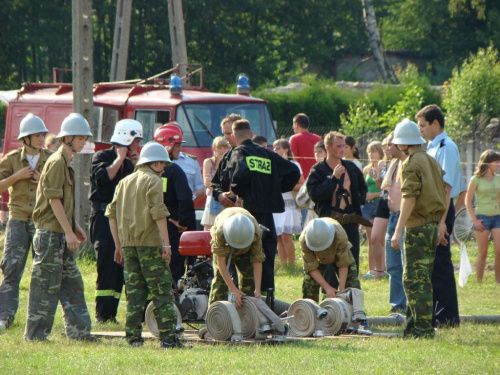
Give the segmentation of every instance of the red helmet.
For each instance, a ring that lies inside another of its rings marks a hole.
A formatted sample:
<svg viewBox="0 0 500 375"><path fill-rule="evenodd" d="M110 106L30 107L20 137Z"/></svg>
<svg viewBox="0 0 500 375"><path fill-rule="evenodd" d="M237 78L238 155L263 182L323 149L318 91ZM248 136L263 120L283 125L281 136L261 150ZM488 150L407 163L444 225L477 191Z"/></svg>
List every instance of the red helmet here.
<svg viewBox="0 0 500 375"><path fill-rule="evenodd" d="M182 131L180 127L176 125L171 124L169 125L164 125L160 127L155 131L154 136L154 141L159 143L165 147L169 150L172 148L175 143L184 143L183 139L183 135Z"/></svg>

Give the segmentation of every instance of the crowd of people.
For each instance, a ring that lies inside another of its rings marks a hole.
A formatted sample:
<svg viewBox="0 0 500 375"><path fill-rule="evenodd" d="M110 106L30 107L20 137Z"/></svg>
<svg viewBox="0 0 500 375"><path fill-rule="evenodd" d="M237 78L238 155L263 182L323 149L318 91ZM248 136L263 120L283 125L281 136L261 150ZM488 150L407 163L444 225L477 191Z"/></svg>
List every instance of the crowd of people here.
<svg viewBox="0 0 500 375"><path fill-rule="evenodd" d="M324 297L331 297L348 287L359 289L360 225L366 229L369 272L361 277L366 280L389 276L389 311L407 314L405 337L434 337L435 327L458 326L460 322L450 243L455 214L454 202L463 190L458 149L446 133L443 112L435 105L424 107L415 117L417 123L404 118L386 138L368 143L366 166L362 166L354 138L332 130L322 138L309 131L309 117L302 113L293 117L293 137L277 139L269 150L266 138L253 134L250 122L233 113L221 121L221 136L213 138L213 156L203 161L203 171L195 159L182 151L183 131L174 121L156 129L153 140L138 150L144 135L141 123L127 118L116 123L110 148L93 154L89 199L91 203L90 237L97 259L95 323L115 323L122 290L125 284L127 306L126 337L131 346L142 346L142 316L148 300L154 302L162 348L183 347L176 334L173 291L190 261L179 254L179 243L182 232L196 229L194 202L207 197L201 225L211 232L214 274L209 303L234 295L236 305L241 307L243 295L259 296L275 288L274 273L276 254L283 265L296 263L294 235L298 235L304 269L302 296L318 301L322 290ZM7 154L0 164L0 191L10 189L9 214L2 264L3 278L0 288L0 331L11 326L19 305L19 285L31 247L34 253L25 337L29 342L48 339L59 300L63 306L67 338L91 341L91 321L83 294L83 282L74 257L80 243L86 241L86 233L74 220L74 173L71 163L73 155L81 151L92 132L83 116L73 113L62 122L60 134L50 137L42 119L30 114L21 121L19 138L24 146ZM468 187L465 204L475 227L478 245L477 280L483 277L490 234L494 242L496 282L500 283L500 177L495 174L500 167L500 153L490 150L484 152ZM365 321L363 311L355 316Z"/></svg>

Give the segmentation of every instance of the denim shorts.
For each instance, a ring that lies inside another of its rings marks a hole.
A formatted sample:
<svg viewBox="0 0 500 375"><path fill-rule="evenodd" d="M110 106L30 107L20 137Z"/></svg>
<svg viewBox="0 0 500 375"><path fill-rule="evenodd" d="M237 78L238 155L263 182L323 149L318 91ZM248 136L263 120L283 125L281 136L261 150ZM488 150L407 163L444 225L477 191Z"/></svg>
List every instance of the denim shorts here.
<svg viewBox="0 0 500 375"><path fill-rule="evenodd" d="M490 231L493 229L497 229L500 228L500 215L489 216L483 215L476 215L477 219L482 221L483 227L484 225L485 230Z"/></svg>
<svg viewBox="0 0 500 375"><path fill-rule="evenodd" d="M373 220L375 217L379 204L379 200L381 199L376 199L370 202L366 202L361 211L362 211L362 215L365 219L369 220Z"/></svg>

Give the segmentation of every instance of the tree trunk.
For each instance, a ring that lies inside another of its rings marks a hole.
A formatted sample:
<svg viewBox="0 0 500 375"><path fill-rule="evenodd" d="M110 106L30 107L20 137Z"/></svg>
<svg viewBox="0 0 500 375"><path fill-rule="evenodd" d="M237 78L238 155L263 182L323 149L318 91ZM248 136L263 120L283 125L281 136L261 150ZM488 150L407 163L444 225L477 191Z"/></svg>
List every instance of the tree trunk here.
<svg viewBox="0 0 500 375"><path fill-rule="evenodd" d="M377 25L375 13L372 0L362 0L363 12L363 16L365 23L365 25L369 35L369 43L372 50L373 56L380 74L381 74L383 81L386 82L390 79L391 83L397 83L397 79L388 61L383 48Z"/></svg>

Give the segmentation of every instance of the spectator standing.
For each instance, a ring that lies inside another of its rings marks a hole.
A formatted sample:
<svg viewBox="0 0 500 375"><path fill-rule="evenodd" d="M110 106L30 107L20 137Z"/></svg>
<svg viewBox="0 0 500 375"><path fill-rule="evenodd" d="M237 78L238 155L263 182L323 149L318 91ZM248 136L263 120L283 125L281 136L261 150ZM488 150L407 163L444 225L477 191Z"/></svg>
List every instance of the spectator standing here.
<svg viewBox="0 0 500 375"><path fill-rule="evenodd" d="M393 143L408 156L401 167L401 184L402 198L400 216L393 236L391 240L391 246L395 249L400 249L400 242L404 227L404 287L407 298L407 319L404 333L404 337L423 338L433 338L435 334L433 324L433 286L431 280L438 237L438 223L447 208L446 193L442 176L443 172L438 162L424 151L421 145L426 142L421 138L417 124L405 118L396 126Z"/></svg>
<svg viewBox="0 0 500 375"><path fill-rule="evenodd" d="M351 251L359 271L359 219L363 219L361 215L361 207L365 202L367 188L361 170L353 163L343 159L345 147L345 137L339 132L329 132L325 137L324 142L327 152L327 157L312 168L306 183L308 193L315 204L315 210L319 217L337 217L349 214L349 222L340 222L347 234L349 241L352 245ZM336 278L332 269L329 273L329 277ZM338 281L329 281L331 285L338 285Z"/></svg>
<svg viewBox="0 0 500 375"><path fill-rule="evenodd" d="M478 256L476 264L476 274L478 282L482 282L484 273L489 241L490 232L493 241L495 254L495 262L494 264L496 283L500 285L500 176L496 174L500 167L500 153L492 150L487 150L481 154L478 164L473 176L470 181L466 197L466 203L467 211L474 225L476 239L478 247ZM473 202L474 195L476 198L476 207L473 206Z"/></svg>
<svg viewBox="0 0 500 375"><path fill-rule="evenodd" d="M264 136L260 135L256 135L252 137L252 141L255 143L256 143L265 148L269 147L268 146L268 142L266 138Z"/></svg>
<svg viewBox="0 0 500 375"><path fill-rule="evenodd" d="M459 196L461 188L460 157L457 146L445 132L445 118L440 108L436 105L429 105L420 110L416 115L421 134L429 142L427 146L427 153L432 156L438 161L445 173L444 178L446 185L448 207L439 223L439 242L437 248L432 279L434 296L434 326L460 326L458 299L453 264L451 260L450 235L453 231L455 216L455 210L452 198Z"/></svg>
<svg viewBox="0 0 500 375"><path fill-rule="evenodd" d="M389 275L389 302L391 306L391 313L406 313L406 297L403 286L403 266L404 262L403 239L403 234L401 237L399 249L394 249L391 245L391 241L399 218L400 212L402 194L401 193L401 176L400 174L401 164L406 158L406 154L398 149L392 142L394 135L392 132L388 139L388 151L392 159L390 166L383 180L381 188L387 190L387 205L390 212L385 239L385 251L387 271Z"/></svg>
<svg viewBox="0 0 500 375"><path fill-rule="evenodd" d="M24 338L28 341L41 341L46 340L52 329L58 302L62 303L66 334L69 339L91 340L91 322L84 295L84 284L76 262L76 253L81 243L86 241L86 233L74 220L75 197L74 192L75 183L74 172L71 163L74 155L83 149L89 136L92 136L89 125L83 116L74 112L63 120L58 137L63 142L58 151L50 156L42 171L36 193L36 201L33 213L36 231L33 241L35 253L33 263L29 294L27 320Z"/></svg>
<svg viewBox="0 0 500 375"><path fill-rule="evenodd" d="M214 138L212 145L213 156L204 160L203 165L203 178L206 189L206 195L207 197L204 212L201 221L201 225L203 225L205 230L209 230L215 221L215 217L219 214L223 207L220 203L212 198L212 193L211 182L214 176L218 166L225 153L229 152L230 144L224 137L219 136L219 137Z"/></svg>
<svg viewBox="0 0 500 375"><path fill-rule="evenodd" d="M282 264L295 264L295 246L291 235L301 233L301 214L295 201L294 194L296 194L304 183L304 178L300 166L297 162L293 161L293 157L288 140L284 139L277 139L273 145L273 150L283 158L293 162L297 167L301 173L300 179L292 191L282 193L285 206L285 212L279 213L273 213L273 217L275 223L278 243L277 247L280 260Z"/></svg>
<svg viewBox="0 0 500 375"><path fill-rule="evenodd" d="M365 219L373 223L378 208L381 191L380 187L382 179L381 178L381 172L379 163L383 160L384 155L380 141L372 141L367 147L367 151L369 158L369 162L363 170L363 176L367 185L368 191L366 195L366 201L362 209L362 214ZM371 237L372 231L372 227L365 227L368 246L368 256L369 270L367 274L362 277L367 279L384 276L384 271L383 258L380 254L376 254Z"/></svg>
<svg viewBox="0 0 500 375"><path fill-rule="evenodd" d="M61 144L59 140L57 139L55 134L50 133L46 135L44 147L49 150L53 152L57 151Z"/></svg>
<svg viewBox="0 0 500 375"><path fill-rule="evenodd" d="M0 193L8 189L10 194L8 206L10 211L10 216L6 224L5 240L1 265L3 277L0 287L0 331L9 327L13 322L19 306L19 287L35 232L35 226L32 219L36 196L36 189L39 182L41 172L51 153L43 148L45 138L48 131L40 118L32 114L29 114L21 120L18 138L24 144L21 148L11 151L5 156L0 164Z"/></svg>
<svg viewBox="0 0 500 375"><path fill-rule="evenodd" d="M361 163L359 160L359 151L357 148L355 138L351 136L346 136L345 139L346 146L344 154L346 156L342 159L352 161L362 172L363 168Z"/></svg>
<svg viewBox="0 0 500 375"><path fill-rule="evenodd" d="M289 138L292 152L294 156L294 160L300 164L304 178L307 179L311 168L315 163L314 152L314 145L318 142L322 140L321 137L313 133L309 132L310 121L307 115L303 113L299 113L293 117L293 130L295 134Z"/></svg>
<svg viewBox="0 0 500 375"><path fill-rule="evenodd" d="M92 159L90 175L90 184L89 199L91 203L90 230L90 238L96 254L97 277L95 299L96 306L95 317L97 323L116 322L116 317L123 286L123 267L114 261L115 246L109 225L109 221L104 215L107 206L112 200L116 187L121 180L132 173L139 155L138 150L139 144L142 139L143 129L141 123L132 119L123 119L116 123L111 139L112 147L95 153Z"/></svg>
<svg viewBox="0 0 500 375"><path fill-rule="evenodd" d="M380 198L373 222L373 226L370 237L372 246L372 250L375 260L375 278L386 277L386 270L385 240L390 212L387 199L388 191L382 188L381 187ZM384 158L379 163L380 177L382 182L386 174L390 164L391 156L389 152L390 141L392 138L392 134L382 140L382 146L384 154Z"/></svg>

